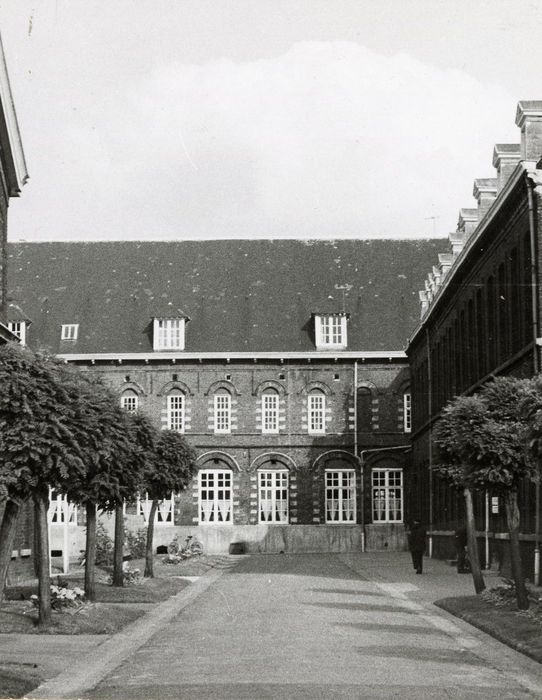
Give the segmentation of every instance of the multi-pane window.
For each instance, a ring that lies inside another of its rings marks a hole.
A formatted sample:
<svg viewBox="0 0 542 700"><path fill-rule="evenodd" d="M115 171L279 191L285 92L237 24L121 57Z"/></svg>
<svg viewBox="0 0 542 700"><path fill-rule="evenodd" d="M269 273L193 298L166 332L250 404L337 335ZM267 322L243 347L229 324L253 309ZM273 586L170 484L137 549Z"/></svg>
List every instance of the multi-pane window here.
<svg viewBox="0 0 542 700"><path fill-rule="evenodd" d="M8 321L7 325L9 330L19 339L21 344L25 346L26 336L26 325L25 321Z"/></svg>
<svg viewBox="0 0 542 700"><path fill-rule="evenodd" d="M373 522L402 522L403 518L403 476L402 469L389 469L383 468L372 470L372 510Z"/></svg>
<svg viewBox="0 0 542 700"><path fill-rule="evenodd" d="M231 471L221 470L204 470L199 472L199 518L200 524L217 523L232 523L232 475Z"/></svg>
<svg viewBox="0 0 542 700"><path fill-rule="evenodd" d="M127 391L122 394L121 399L121 407L126 411L130 413L136 413L138 409L138 397L136 393L132 391Z"/></svg>
<svg viewBox="0 0 542 700"><path fill-rule="evenodd" d="M403 427L405 433L410 433L412 429L412 414L411 393L405 393L403 396Z"/></svg>
<svg viewBox="0 0 542 700"><path fill-rule="evenodd" d="M277 393L273 392L267 392L262 395L262 433L279 433L279 397Z"/></svg>
<svg viewBox="0 0 542 700"><path fill-rule="evenodd" d="M174 393L167 396L167 429L179 432L184 432L184 395L180 393Z"/></svg>
<svg viewBox="0 0 542 700"><path fill-rule="evenodd" d="M313 392L308 395L308 433L325 433L325 395L321 392Z"/></svg>
<svg viewBox="0 0 542 700"><path fill-rule="evenodd" d="M72 524L77 524L77 509L76 505L68 501L66 496L56 491L51 489L49 495L49 500L48 519L50 523L55 524L67 523Z"/></svg>
<svg viewBox="0 0 542 700"><path fill-rule="evenodd" d="M175 319L154 319L154 350L161 350L184 349L184 328L185 318L177 318Z"/></svg>
<svg viewBox="0 0 542 700"><path fill-rule="evenodd" d="M166 524L173 524L174 520L173 514L174 512L174 497L172 493L171 498L159 500L155 518L155 524L159 525ZM144 517L144 523L148 523L153 500L149 498L147 493L143 498L138 495L137 502L137 514Z"/></svg>
<svg viewBox="0 0 542 700"><path fill-rule="evenodd" d="M78 334L78 330L79 324L62 324L61 329L61 340L77 340Z"/></svg>
<svg viewBox="0 0 542 700"><path fill-rule="evenodd" d="M356 482L354 470L330 470L325 472L325 499L326 523L355 523L356 518L355 514L356 510Z"/></svg>
<svg viewBox="0 0 542 700"><path fill-rule="evenodd" d="M347 345L347 334L346 315L334 314L336 315L324 315L316 316L315 326L316 346L319 348L345 348Z"/></svg>
<svg viewBox="0 0 542 700"><path fill-rule="evenodd" d="M259 471L259 518L260 522L273 523L288 523L288 471Z"/></svg>
<svg viewBox="0 0 542 700"><path fill-rule="evenodd" d="M227 393L222 393L214 395L214 433L231 433L231 396Z"/></svg>

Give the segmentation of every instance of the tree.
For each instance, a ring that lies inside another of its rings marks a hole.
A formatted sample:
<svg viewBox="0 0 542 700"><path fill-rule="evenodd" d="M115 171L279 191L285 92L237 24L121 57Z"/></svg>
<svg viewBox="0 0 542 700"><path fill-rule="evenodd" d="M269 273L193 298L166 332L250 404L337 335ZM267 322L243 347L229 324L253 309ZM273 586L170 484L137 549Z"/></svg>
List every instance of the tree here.
<svg viewBox="0 0 542 700"><path fill-rule="evenodd" d="M0 348L0 482L6 502L0 533L0 596L3 591L16 524L16 518L21 504L30 498L34 500L36 514L39 591L39 625L46 626L51 621L49 554L47 518L50 487L64 489L70 479L84 470L80 447L70 425L75 411L70 393L64 382L60 364L43 355L34 353L16 344L7 344Z"/></svg>
<svg viewBox="0 0 542 700"><path fill-rule="evenodd" d="M153 456L148 462L144 482L144 487L152 502L147 528L145 566L144 577L153 577L153 548L154 524L159 501L169 497L172 493L176 493L184 490L191 480L194 471L196 455L183 436L175 431L167 430L159 433Z"/></svg>
<svg viewBox="0 0 542 700"><path fill-rule="evenodd" d="M434 470L463 492L465 503L467 538L467 547L471 564L471 569L476 593L480 593L486 588L481 571L477 545L473 506L472 487L470 476L477 459L475 447L483 430L483 426L486 416L485 404L477 397L463 397L459 396L449 402L444 409L434 431L434 441L437 448L438 460Z"/></svg>

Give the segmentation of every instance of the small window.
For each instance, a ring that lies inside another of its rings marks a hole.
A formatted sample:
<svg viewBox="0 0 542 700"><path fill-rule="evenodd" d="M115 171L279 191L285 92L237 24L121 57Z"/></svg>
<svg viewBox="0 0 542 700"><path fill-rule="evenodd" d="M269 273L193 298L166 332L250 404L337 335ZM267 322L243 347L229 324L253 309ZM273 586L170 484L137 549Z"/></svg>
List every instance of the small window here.
<svg viewBox="0 0 542 700"><path fill-rule="evenodd" d="M214 433L231 433L231 398L228 392L214 395Z"/></svg>
<svg viewBox="0 0 542 700"><path fill-rule="evenodd" d="M313 392L308 395L308 432L312 434L321 434L325 433L325 395L321 392Z"/></svg>
<svg viewBox="0 0 542 700"><path fill-rule="evenodd" d="M405 433L410 433L412 429L412 414L411 393L404 393L403 398L403 427Z"/></svg>
<svg viewBox="0 0 542 700"><path fill-rule="evenodd" d="M21 345L26 345L26 321L8 321L7 325L9 330L20 340Z"/></svg>
<svg viewBox="0 0 542 700"><path fill-rule="evenodd" d="M79 324L63 324L61 328L61 340L77 340L78 336L78 332Z"/></svg>
<svg viewBox="0 0 542 700"><path fill-rule="evenodd" d="M185 424L184 419L185 408L184 395L180 393L173 393L167 396L167 428L181 433L184 432L184 428Z"/></svg>
<svg viewBox="0 0 542 700"><path fill-rule="evenodd" d="M325 472L325 497L326 523L355 523L356 519L356 494L355 490L356 486L355 474L354 470L330 470Z"/></svg>
<svg viewBox="0 0 542 700"><path fill-rule="evenodd" d="M153 346L155 350L184 350L184 338L185 318L163 319L155 318L153 324Z"/></svg>
<svg viewBox="0 0 542 700"><path fill-rule="evenodd" d="M209 524L232 523L232 475L231 471L223 470L202 470L199 474L199 518L200 524Z"/></svg>
<svg viewBox="0 0 542 700"><path fill-rule="evenodd" d="M131 390L127 390L122 394L121 399L121 407L125 410L130 413L136 413L138 409L138 397L135 392Z"/></svg>
<svg viewBox="0 0 542 700"><path fill-rule="evenodd" d="M372 473L372 500L373 522L402 522L403 518L403 476L402 469L391 469L384 468L380 469L374 469Z"/></svg>
<svg viewBox="0 0 542 700"><path fill-rule="evenodd" d="M288 471L261 471L259 474L259 522L288 524Z"/></svg>
<svg viewBox="0 0 542 700"><path fill-rule="evenodd" d="M279 432L279 395L275 392L265 392L261 398L262 422L262 433L270 434Z"/></svg>
<svg viewBox="0 0 542 700"><path fill-rule="evenodd" d="M343 349L347 347L347 317L343 314L331 314L327 315L317 315L315 318L315 333L316 347L320 349Z"/></svg>

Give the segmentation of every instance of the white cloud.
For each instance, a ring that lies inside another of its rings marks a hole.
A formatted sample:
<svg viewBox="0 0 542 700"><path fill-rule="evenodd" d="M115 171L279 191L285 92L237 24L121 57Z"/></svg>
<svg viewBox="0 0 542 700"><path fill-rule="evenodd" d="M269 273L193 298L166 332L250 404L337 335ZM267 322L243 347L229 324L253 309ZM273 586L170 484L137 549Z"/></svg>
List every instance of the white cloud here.
<svg viewBox="0 0 542 700"><path fill-rule="evenodd" d="M349 42L301 42L279 57L240 64L224 59L200 65L166 64L139 78L94 86L91 94L70 88L70 97L48 104L41 90L40 129L25 139L32 179L12 211L11 239L284 237L400 237L432 234L432 226L426 217L437 216L437 233L444 234L454 228L458 208L474 205L470 195L473 178L492 176L491 152L494 141L520 140L513 122L516 98L497 87L483 85L465 73L428 66L406 55L386 57Z"/></svg>

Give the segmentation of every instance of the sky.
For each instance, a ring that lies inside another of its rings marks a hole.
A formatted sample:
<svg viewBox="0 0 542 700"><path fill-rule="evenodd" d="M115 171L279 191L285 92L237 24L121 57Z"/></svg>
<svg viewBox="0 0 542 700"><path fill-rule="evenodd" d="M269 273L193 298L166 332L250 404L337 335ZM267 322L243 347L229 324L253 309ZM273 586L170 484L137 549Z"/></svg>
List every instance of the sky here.
<svg viewBox="0 0 542 700"><path fill-rule="evenodd" d="M0 25L30 177L19 199L10 202L9 240L45 241L52 240L270 238L405 238L445 236L456 227L458 209L475 206L471 187L475 177L493 177L491 158L494 143L519 142L519 130L514 123L516 105L519 99L542 99L541 62L542 2L531 0L152 0L0 0Z"/></svg>

